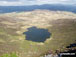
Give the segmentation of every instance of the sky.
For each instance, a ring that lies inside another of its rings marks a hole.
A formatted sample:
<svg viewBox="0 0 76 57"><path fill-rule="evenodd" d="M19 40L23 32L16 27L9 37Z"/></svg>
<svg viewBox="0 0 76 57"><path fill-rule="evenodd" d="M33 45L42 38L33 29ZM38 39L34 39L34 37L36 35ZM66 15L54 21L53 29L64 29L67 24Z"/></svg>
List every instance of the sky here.
<svg viewBox="0 0 76 57"><path fill-rule="evenodd" d="M67 5L65 4L70 5L76 5L76 0L0 0L0 6L21 6L32 5L36 5L49 4L62 4Z"/></svg>

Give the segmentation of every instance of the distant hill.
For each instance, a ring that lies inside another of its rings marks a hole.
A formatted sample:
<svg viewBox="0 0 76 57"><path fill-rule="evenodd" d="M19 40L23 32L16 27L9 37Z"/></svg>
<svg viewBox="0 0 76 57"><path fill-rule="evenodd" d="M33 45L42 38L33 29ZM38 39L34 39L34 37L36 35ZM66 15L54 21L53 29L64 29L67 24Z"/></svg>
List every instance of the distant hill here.
<svg viewBox="0 0 76 57"><path fill-rule="evenodd" d="M46 4L42 5L38 5L26 6L0 6L0 13L4 13L17 12L28 11L32 11L38 9L42 10L44 10L42 9L47 10L60 11L68 11L76 13L76 7L71 5L67 5L55 4Z"/></svg>

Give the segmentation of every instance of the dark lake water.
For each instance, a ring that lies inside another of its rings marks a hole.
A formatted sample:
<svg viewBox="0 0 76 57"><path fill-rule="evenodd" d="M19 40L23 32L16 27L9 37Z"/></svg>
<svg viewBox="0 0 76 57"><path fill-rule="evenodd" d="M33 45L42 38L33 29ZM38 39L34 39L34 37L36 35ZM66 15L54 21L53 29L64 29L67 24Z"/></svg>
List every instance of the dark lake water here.
<svg viewBox="0 0 76 57"><path fill-rule="evenodd" d="M37 42L43 42L48 38L50 38L51 34L52 33L48 32L48 29L42 29L35 27L31 27L27 29L29 30L25 32L22 34L26 35L25 40L27 40Z"/></svg>

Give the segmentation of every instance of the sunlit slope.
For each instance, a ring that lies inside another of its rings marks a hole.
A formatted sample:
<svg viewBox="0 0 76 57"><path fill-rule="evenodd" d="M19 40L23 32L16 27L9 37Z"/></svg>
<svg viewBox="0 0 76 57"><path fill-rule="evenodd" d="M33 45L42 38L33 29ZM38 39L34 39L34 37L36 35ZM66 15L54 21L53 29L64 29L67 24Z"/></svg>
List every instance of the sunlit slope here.
<svg viewBox="0 0 76 57"><path fill-rule="evenodd" d="M34 11L29 12L13 13L9 13L0 15L0 55L7 53L15 52L19 54L22 57L36 57L42 53L48 50L49 49L55 50L63 47L65 48L68 45L74 42L75 42L76 38L76 14L70 12L66 12L62 11L63 12L57 11L52 11L42 10L44 11L40 10L36 10ZM49 39L48 39L43 43L39 42L41 43L30 41L25 40L26 36L23 33L28 30L26 29L33 26L37 26L35 27L41 28L48 29L51 34L52 34Z"/></svg>

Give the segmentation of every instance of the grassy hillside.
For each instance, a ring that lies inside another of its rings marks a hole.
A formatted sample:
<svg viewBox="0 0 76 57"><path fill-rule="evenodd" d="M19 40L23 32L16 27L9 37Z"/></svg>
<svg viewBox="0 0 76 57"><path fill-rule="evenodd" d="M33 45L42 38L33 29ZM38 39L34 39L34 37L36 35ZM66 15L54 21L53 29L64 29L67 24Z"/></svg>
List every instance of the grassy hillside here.
<svg viewBox="0 0 76 57"><path fill-rule="evenodd" d="M41 11L42 10L35 10L37 11L26 12L16 13L12 13L4 14L0 15L0 55L2 56L4 54L8 54L6 53L11 54L9 53L15 52L19 54L19 57L37 57L41 54L45 52L50 49L52 49L54 51L57 49L59 49L63 47L65 48L67 46L72 43L75 43L76 37L76 15L75 13L67 12L61 11L63 12L57 11L49 11L45 10ZM27 35L22 34L27 31L27 28L33 27L31 26L36 26L38 28L48 29L51 34L52 34L44 43L42 42L36 42L25 40L26 36Z"/></svg>

